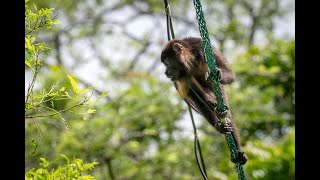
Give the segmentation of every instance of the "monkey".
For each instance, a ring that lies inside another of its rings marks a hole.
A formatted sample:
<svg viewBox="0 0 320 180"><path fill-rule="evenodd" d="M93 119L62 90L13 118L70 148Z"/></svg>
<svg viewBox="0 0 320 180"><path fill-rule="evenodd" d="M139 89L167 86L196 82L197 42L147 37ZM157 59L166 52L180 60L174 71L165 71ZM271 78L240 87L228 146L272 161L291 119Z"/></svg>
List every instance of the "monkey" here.
<svg viewBox="0 0 320 180"><path fill-rule="evenodd" d="M203 46L202 48L201 38L191 37L180 39L175 39L171 40L162 48L161 57L161 62L166 66L165 75L174 82L174 86L183 100L193 109L201 115L219 132L224 134L230 131L235 141L238 151L238 157L236 158L231 157L231 161L234 163L239 163L242 165L247 162L247 157L241 149L240 139L238 131L232 117L230 110L227 111L226 117L227 117L230 123L223 124L219 118L223 115L216 112L217 103L216 98L213 92L213 83L208 79L209 73L205 60ZM220 86L225 107L228 107L227 95L224 86L232 83L235 79L235 75L229 67L227 59L222 54L219 50L213 47L213 53L216 60L217 72L217 77L220 82Z"/></svg>

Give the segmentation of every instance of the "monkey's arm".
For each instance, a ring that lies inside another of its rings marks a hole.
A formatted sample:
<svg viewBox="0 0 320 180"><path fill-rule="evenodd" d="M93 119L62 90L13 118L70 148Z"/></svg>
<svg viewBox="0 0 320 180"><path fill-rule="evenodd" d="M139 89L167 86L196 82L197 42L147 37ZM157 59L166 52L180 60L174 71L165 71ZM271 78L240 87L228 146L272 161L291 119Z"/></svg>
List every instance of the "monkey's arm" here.
<svg viewBox="0 0 320 180"><path fill-rule="evenodd" d="M220 51L213 47L213 53L216 59L216 64L220 72L218 73L221 73L217 76L220 76L220 80L221 84L230 84L234 81L235 77L234 73L231 70L228 66L226 58L224 57Z"/></svg>
<svg viewBox="0 0 320 180"><path fill-rule="evenodd" d="M196 97L197 95L205 102L207 103L212 110L213 112L217 105L217 102L214 94L212 90L213 89L208 88L209 85L209 88L211 83L207 83L206 86L201 84L206 83L203 81L198 81L198 79L194 77L191 77L190 80L190 84L192 88L197 94Z"/></svg>

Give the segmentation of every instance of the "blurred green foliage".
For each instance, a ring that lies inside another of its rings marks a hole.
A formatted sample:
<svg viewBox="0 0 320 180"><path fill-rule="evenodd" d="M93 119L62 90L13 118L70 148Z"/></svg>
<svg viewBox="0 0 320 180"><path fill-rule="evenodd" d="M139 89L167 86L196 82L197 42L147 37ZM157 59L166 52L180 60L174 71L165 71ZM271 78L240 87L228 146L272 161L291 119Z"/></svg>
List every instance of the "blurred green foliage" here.
<svg viewBox="0 0 320 180"><path fill-rule="evenodd" d="M44 158L40 158L41 162L41 164L40 162L41 168L37 169L38 170L32 169L26 173L26 177L25 178L26 180L43 179L53 179L60 180L69 179L90 180L94 180L94 177L90 175L84 175L84 173L93 169L94 165L98 164L97 162L87 163L83 163L83 160L79 159L74 159L71 161L66 155L62 154L61 153L62 159L67 162L64 162L64 164L60 165L55 169L56 168L51 168L52 164L58 162L50 162L48 161ZM55 161L61 161L60 159L56 159Z"/></svg>
<svg viewBox="0 0 320 180"><path fill-rule="evenodd" d="M107 57L101 56L97 57L109 75L101 77L103 86L112 90L105 99L98 95L92 95L86 106L79 106L69 111L62 111L80 102L87 95L86 90L99 91L95 86L89 86L80 78L71 74L58 60L61 54L72 51L69 55L76 59L77 65L85 62L81 50L72 47L73 41L86 39L98 41L107 34L116 37L117 28L109 28L105 26L109 22L116 24L116 20L97 17L98 12L112 12L122 8L132 8L140 13L136 17L149 15L151 19L159 17L164 20L163 3L159 1L136 1L126 0L113 2L100 0L92 1L45 1L33 0L38 9L52 7L59 13L57 17L64 26L46 30L41 28L26 39L26 49L37 43L38 36L45 34L49 37L57 35L63 37L61 41L63 52L56 47L55 41L48 38L47 43L38 47L49 47L55 50L47 56L57 61L56 65L42 64L38 75L37 86L32 93L37 96L57 85L53 92L57 92L56 97L66 93L72 98L42 102L45 107L52 107L52 103L61 116L49 116L25 120L25 166L26 178L40 176L48 178L62 176L77 179L88 174L88 179L180 179L185 180L202 178L195 160L193 145L193 133L187 107L177 94L172 83L168 79L162 80L157 73L149 73L143 60L144 55L151 60L159 61L159 52L143 52L139 68L126 69L127 65L138 60L126 58L116 61L116 66L110 65L115 58L114 54ZM252 4L245 0L237 1L229 0L227 1L203 1L209 32L218 41L221 50L228 48L224 45L229 39L236 46L244 45L244 51L237 54L230 64L236 75L236 82L226 88L231 111L241 137L243 148L249 159L244 168L248 180L294 179L295 171L295 40L272 37L274 19L286 13L286 9L280 9L278 0L266 1L262 0ZM196 117L200 141L209 179L230 180L238 179L234 166L230 160L230 153L224 136L220 134L199 116ZM174 25L183 22L192 28L188 16L194 16L192 1L169 1L174 15ZM251 38L254 28L268 35L264 44L256 44ZM138 52L139 42L131 43L137 38L124 33L123 37L130 39L121 47L131 47ZM31 63L34 58L26 53L26 73L32 72L29 66L36 67L36 63ZM260 19L254 27L249 23L242 20L251 14ZM158 43L147 33L141 42ZM176 25L176 35L180 36L184 31ZM68 132L61 121L61 117L68 123ZM38 101L26 101L31 105L42 99L33 98ZM27 109L35 115L40 113L32 109ZM113 44L109 44L105 49L112 49ZM61 154L65 154L63 160L56 160L61 158ZM163 32L163 39L166 40L166 32ZM50 162L50 166L44 166L45 162ZM78 28L72 32L68 28ZM60 169L70 169L63 173ZM72 164L81 164L77 168ZM51 111L42 110L44 114ZM99 11L104 8L109 11ZM90 164L90 168L83 167Z"/></svg>

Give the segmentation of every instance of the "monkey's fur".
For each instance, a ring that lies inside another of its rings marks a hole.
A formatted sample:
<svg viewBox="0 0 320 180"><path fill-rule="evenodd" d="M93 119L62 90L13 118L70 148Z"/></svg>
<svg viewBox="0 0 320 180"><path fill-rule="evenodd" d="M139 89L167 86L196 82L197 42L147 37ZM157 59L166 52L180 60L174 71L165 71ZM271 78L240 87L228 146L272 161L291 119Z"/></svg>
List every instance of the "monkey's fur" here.
<svg viewBox="0 0 320 180"><path fill-rule="evenodd" d="M179 94L192 108L205 117L205 119L221 133L231 132L233 136L239 151L237 159L231 158L232 163L246 164L247 158L241 150L240 138L236 126L233 121L230 110L228 110L226 117L228 118L231 124L223 124L218 117L221 117L214 110L217 106L217 102L213 90L213 83L209 80L207 80L208 72L207 66L205 62L204 53L200 38L189 37L181 40L174 39L168 42L164 47L161 54L161 62L165 65L166 69L165 73L167 77L174 81L174 84ZM218 74L217 75L220 80L220 87L222 91L222 95L225 104L228 108L228 102L226 92L223 85L231 84L234 80L234 74L228 66L228 62L218 50L213 47L213 52L215 57L218 70ZM204 104L201 100L199 100L194 91L202 98L209 107ZM191 90L189 86L191 86Z"/></svg>

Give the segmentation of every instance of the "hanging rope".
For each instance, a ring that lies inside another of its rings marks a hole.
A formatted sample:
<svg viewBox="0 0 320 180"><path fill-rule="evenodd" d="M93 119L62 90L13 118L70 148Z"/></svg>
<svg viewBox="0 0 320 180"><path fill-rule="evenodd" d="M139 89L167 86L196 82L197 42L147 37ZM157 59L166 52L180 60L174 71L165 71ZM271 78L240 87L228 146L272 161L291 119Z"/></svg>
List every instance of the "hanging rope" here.
<svg viewBox="0 0 320 180"><path fill-rule="evenodd" d="M193 116L192 111L189 105L188 104L188 108L190 115L193 127L194 133L194 145L196 161L200 171L202 175L205 180L208 180L207 176L206 169L203 158L200 144L198 139L197 130L195 125ZM172 24L171 16L171 12L169 4L168 5L167 0L164 0L166 16L167 18L167 33L168 41L172 40L170 39L175 39L175 37ZM199 158L200 155L200 160Z"/></svg>
<svg viewBox="0 0 320 180"><path fill-rule="evenodd" d="M195 7L196 12L196 16L198 23L200 33L202 40L202 44L204 51L205 56L205 60L209 69L209 79L212 81L213 85L213 91L216 97L217 101L217 111L222 117L220 118L225 119L226 123L228 123L226 117L227 112L228 108L224 105L220 86L220 82L217 77L217 70L215 62L215 57L214 57L210 41L209 34L207 29L205 20L200 0L193 0L193 3ZM227 142L231 152L231 155L235 158L237 158L238 154L238 150L232 135L230 132L225 135L227 140ZM236 166L236 170L238 174L238 179L242 180L246 180L246 179L243 168L241 164L237 163Z"/></svg>
<svg viewBox="0 0 320 180"><path fill-rule="evenodd" d="M171 16L171 12L169 4L168 5L167 0L164 0L165 8L166 15L167 19L167 33L168 41L170 41L170 40L175 38L175 37L172 24Z"/></svg>

